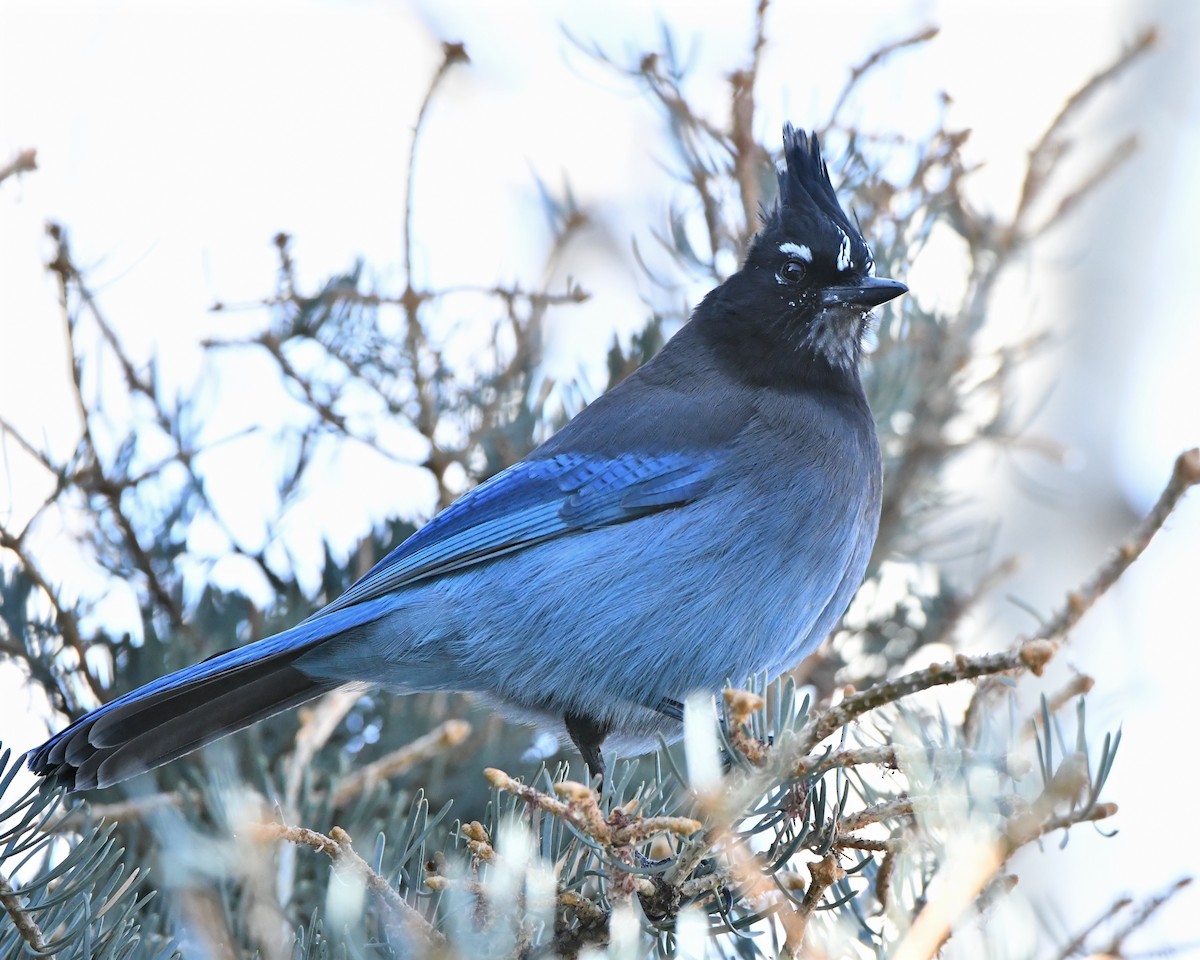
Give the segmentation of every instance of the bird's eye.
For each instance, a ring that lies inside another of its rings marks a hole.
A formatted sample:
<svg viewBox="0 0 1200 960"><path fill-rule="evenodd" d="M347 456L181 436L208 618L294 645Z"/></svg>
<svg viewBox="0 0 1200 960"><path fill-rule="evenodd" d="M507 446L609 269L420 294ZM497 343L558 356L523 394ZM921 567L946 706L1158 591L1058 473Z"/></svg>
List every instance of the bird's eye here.
<svg viewBox="0 0 1200 960"><path fill-rule="evenodd" d="M797 283L803 280L806 274L806 265L798 259L790 258L785 262L780 270L779 276L784 280L790 283Z"/></svg>

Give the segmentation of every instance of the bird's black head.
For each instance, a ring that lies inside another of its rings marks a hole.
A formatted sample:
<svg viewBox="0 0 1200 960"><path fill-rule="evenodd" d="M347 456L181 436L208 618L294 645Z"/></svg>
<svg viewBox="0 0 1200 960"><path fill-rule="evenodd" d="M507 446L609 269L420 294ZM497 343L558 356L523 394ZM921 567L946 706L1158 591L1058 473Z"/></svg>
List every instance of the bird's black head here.
<svg viewBox="0 0 1200 960"><path fill-rule="evenodd" d="M858 229L842 209L830 181L817 138L786 125L783 133L785 165L778 171L779 199L764 217L763 227L753 240L742 268L713 293L720 305L718 322L728 343L738 343L736 350L762 356L770 368L786 366L793 372L817 364L835 376L855 371L871 309L907 291L905 284L876 277L873 254Z"/></svg>

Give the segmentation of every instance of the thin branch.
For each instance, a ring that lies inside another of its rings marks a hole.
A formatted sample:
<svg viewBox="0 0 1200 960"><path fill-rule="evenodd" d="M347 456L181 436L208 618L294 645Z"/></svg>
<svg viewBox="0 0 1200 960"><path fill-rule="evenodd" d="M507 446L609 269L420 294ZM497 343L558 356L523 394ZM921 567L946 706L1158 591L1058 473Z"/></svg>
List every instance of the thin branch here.
<svg viewBox="0 0 1200 960"><path fill-rule="evenodd" d="M963 728L964 743L976 743L982 728L986 708L993 702L995 697L1012 689L995 677L985 679L977 684L964 715ZM1047 712L1054 716L1065 706L1090 692L1096 682L1085 674L1074 674L1062 687L1045 698ZM1019 742L1026 742L1034 736L1035 727L1027 726L1022 729ZM1025 774L1020 770L1015 770L1012 765L1016 762L1016 757L1010 755L1008 772L1018 779Z"/></svg>
<svg viewBox="0 0 1200 960"><path fill-rule="evenodd" d="M846 748L831 752L818 751L796 763L791 772L790 777L805 779L821 775L831 770L864 765L871 765L891 769L901 769L904 764L904 758L915 753L930 762L949 761L956 762L963 767L984 767L1019 775L1022 770L1015 757L981 753L965 748L950 747L920 751L911 751L893 744L882 744L866 747Z"/></svg>
<svg viewBox="0 0 1200 960"><path fill-rule="evenodd" d="M831 853L816 863L809 864L810 882L799 907L792 911L793 922L785 924L786 935L783 948L780 954L781 960L791 960L809 955L803 950L803 940L812 915L818 907L827 890L845 877L845 872L841 867L835 854Z"/></svg>
<svg viewBox="0 0 1200 960"><path fill-rule="evenodd" d="M1002 581L1010 577L1018 568L1017 557L1007 557L985 573L967 594L954 597L947 606L939 621L937 631L927 639L923 639L923 643L927 645L948 643L952 638L954 631L970 611Z"/></svg>
<svg viewBox="0 0 1200 960"><path fill-rule="evenodd" d="M351 688L334 690L319 698L313 705L300 711L300 724L294 740L294 746L288 762L288 772L284 794L285 809L291 814L299 809L299 800L306 773L313 759L337 730L345 717L360 699L362 694L360 690Z"/></svg>
<svg viewBox="0 0 1200 960"><path fill-rule="evenodd" d="M1027 212L1044 187L1055 164L1060 159L1065 147L1057 138L1061 130L1103 86L1120 74L1157 43L1157 32L1152 28L1144 31L1109 66L1097 73L1069 97L1030 152L1029 160L1016 211L1012 221L1012 232L1016 231Z"/></svg>
<svg viewBox="0 0 1200 960"><path fill-rule="evenodd" d="M996 836L966 845L939 868L931 886L936 892L920 910L895 952L893 960L929 960L941 949L955 923L988 885L1015 851L1047 834L1080 823L1104 819L1117 813L1115 804L1096 804L1090 808L1074 810L1066 814L1055 814L1055 807L1064 802L1073 802L1087 787L1088 777L1085 757L1076 755L1063 763L1040 795L1027 810L1009 817L1003 830Z"/></svg>
<svg viewBox="0 0 1200 960"><path fill-rule="evenodd" d="M928 27L905 38L884 45L878 48L861 63L851 69L851 73L834 104L826 129L834 125L842 109L855 88L864 76L899 50L912 46L928 42L938 35L939 27Z"/></svg>
<svg viewBox="0 0 1200 960"><path fill-rule="evenodd" d="M411 380L418 410L413 422L418 431L429 441L432 450L437 450L434 438L438 415L435 402L436 387L422 368L422 358L427 342L426 334L420 322L419 311L423 301L414 286L411 254L412 250L411 235L414 202L416 151L423 122L440 82L454 64L470 62L465 47L462 43L443 43L443 59L428 87L413 128L406 180L403 220L403 265L405 288L401 301L405 323L404 348L409 359ZM439 503L447 502L444 469L438 470L432 456L429 465L438 485Z"/></svg>
<svg viewBox="0 0 1200 960"><path fill-rule="evenodd" d="M1192 883L1192 878L1186 877L1176 881L1164 892L1148 899L1134 912L1134 916L1116 932L1106 947L1098 952L1103 956L1120 957L1125 955L1125 942L1131 934L1143 927L1152 916L1174 897Z"/></svg>
<svg viewBox="0 0 1200 960"><path fill-rule="evenodd" d="M689 837L699 832L703 825L695 819L684 817L661 817L639 818L631 817L631 811L616 808L607 820L599 809L597 793L588 786L570 781L555 784L555 792L560 796L554 797L516 780L500 769L488 768L483 773L493 788L512 794L558 818L569 822L604 846L619 847L633 845L659 833L671 833L681 837Z"/></svg>
<svg viewBox="0 0 1200 960"><path fill-rule="evenodd" d="M44 831L57 834L77 832L93 828L95 823L105 821L127 824L142 822L166 810L182 808L186 796L192 803L200 800L201 796L194 792L173 791L156 793L107 804L94 804L78 807L65 815L44 825Z"/></svg>
<svg viewBox="0 0 1200 960"><path fill-rule="evenodd" d="M179 632L186 631L182 608L160 577L121 501L124 493L132 487L128 480L116 479L107 474L91 429L92 412L83 394L83 365L76 348L77 317L71 309L71 292L73 288L92 317L118 360L130 392L144 395L155 409L156 421L168 436L172 435L168 418L157 402L152 384L140 375L122 347L114 330L105 318L71 256L66 232L57 223L47 225L47 232L56 245L55 254L47 268L58 277L61 307L65 324L75 400L83 433L82 444L87 454L86 468L79 471L76 478L80 488L100 494L105 501L136 568L144 576L148 590Z"/></svg>
<svg viewBox="0 0 1200 960"><path fill-rule="evenodd" d="M837 836L833 843L833 848L837 850L854 849L873 852L888 852L898 847L895 840L881 840L851 836Z"/></svg>
<svg viewBox="0 0 1200 960"><path fill-rule="evenodd" d="M441 755L445 750L459 745L470 735L471 727L469 723L455 718L444 722L425 735L360 768L339 783L333 794L332 804L335 809L343 808L358 795L428 759Z"/></svg>
<svg viewBox="0 0 1200 960"><path fill-rule="evenodd" d="M900 797L895 799L872 805L840 818L836 827L838 833L849 833L892 819L911 817L914 813L914 801L907 797Z"/></svg>
<svg viewBox="0 0 1200 960"><path fill-rule="evenodd" d="M21 896L15 891L6 878L0 875L0 902L4 907L5 911L12 920L22 940L38 954L44 953L47 945L39 925L23 904Z"/></svg>
<svg viewBox="0 0 1200 960"><path fill-rule="evenodd" d="M62 602L61 596L52 586L49 579L41 570L32 557L24 548L23 540L11 534L0 524L0 548L11 550L19 560L24 573L49 601L54 610L55 625L65 643L77 656L77 673L82 676L87 687L97 702L103 702L105 698L103 689L87 667L86 646L76 613ZM62 690L65 698L66 691Z"/></svg>
<svg viewBox="0 0 1200 960"><path fill-rule="evenodd" d="M954 661L933 665L892 680L884 681L846 698L810 721L793 749L800 754L809 754L816 745L860 716L917 692L938 686L1019 669L1029 669L1039 674L1057 649L1054 644L1041 640L1028 641L1011 651L974 657L958 656Z"/></svg>
<svg viewBox="0 0 1200 960"><path fill-rule="evenodd" d="M1057 651L1059 644L1080 619L1144 551L1188 489L1200 482L1200 448L1193 448L1178 457L1170 480L1156 504L1109 560L1078 589L1069 593L1064 607L1033 637L1022 642L1014 650L975 657L958 656L953 662L936 664L895 679L882 682L848 697L809 722L793 749L801 755L810 753L817 744L858 717L914 693L941 685L1018 670L1030 670L1038 675Z"/></svg>
<svg viewBox="0 0 1200 960"><path fill-rule="evenodd" d="M1065 636L1144 551L1188 490L1200 482L1200 448L1193 448L1178 455L1170 480L1154 506L1107 562L1096 571L1082 586L1068 594L1066 604L1035 634L1035 639L1056 640Z"/></svg>
<svg viewBox="0 0 1200 960"><path fill-rule="evenodd" d="M743 224L740 247L743 251L757 224L758 212L762 202L760 187L760 171L768 157L753 133L756 102L756 86L763 53L766 43L765 23L769 0L759 0L755 15L755 27L750 66L731 75L732 97L730 140L733 148L733 177L738 186L742 209Z"/></svg>
<svg viewBox="0 0 1200 960"><path fill-rule="evenodd" d="M304 311L317 305L349 304L359 306L406 306L414 296L424 303L460 295L491 296L506 300L525 300L532 304L561 305L581 303L589 299L589 294L575 283L562 292L557 294L542 290L527 290L519 285L494 285L490 286L462 284L435 290L416 290L412 293L387 294L376 291L362 291L349 286L324 291L320 296L307 296L295 291L287 291L267 297L229 303L217 300L209 308L212 312L257 310L282 306L294 306ZM200 344L207 348L244 346L258 343L258 339L233 339L205 338Z"/></svg>
<svg viewBox="0 0 1200 960"><path fill-rule="evenodd" d="M345 434L348 430L347 419L335 410L332 403L321 399L317 396L312 382L298 371L285 354L281 340L271 331L265 331L253 339L256 343L264 348L276 362L285 380L295 383L300 389L308 406L326 423L336 431Z"/></svg>
<svg viewBox="0 0 1200 960"><path fill-rule="evenodd" d="M40 465L49 472L61 478L62 471L60 467L53 463L47 454L36 447L29 441L6 419L0 416L0 432L12 437L16 440L18 444L28 455L37 460Z"/></svg>
<svg viewBox="0 0 1200 960"><path fill-rule="evenodd" d="M435 93L444 77L455 64L471 62L463 43L443 42L442 47L443 58L428 86L418 112L410 142L409 160L406 174L405 197L403 224L403 251L404 273L408 291L413 289L412 261L411 257L412 245L411 235L417 146L423 123Z"/></svg>
<svg viewBox="0 0 1200 960"><path fill-rule="evenodd" d="M1064 946L1057 956L1057 960L1067 960L1084 950L1087 939L1093 932L1132 903L1132 898L1125 896L1118 898L1101 914L1084 928Z"/></svg>
<svg viewBox="0 0 1200 960"><path fill-rule="evenodd" d="M1130 134L1117 143L1087 177L1074 189L1062 197L1054 210L1043 223L1031 230L1031 237L1041 236L1063 220L1101 184L1105 181L1123 164L1129 160L1138 149L1138 138Z"/></svg>
<svg viewBox="0 0 1200 960"><path fill-rule="evenodd" d="M26 148L17 152L13 159L0 167L0 183L12 176L37 170L37 153L36 148Z"/></svg>
<svg viewBox="0 0 1200 960"><path fill-rule="evenodd" d="M899 843L895 840L888 840L884 851L884 855L880 861L874 884L876 898L883 909L887 910L892 878L898 854L901 848Z"/></svg>
<svg viewBox="0 0 1200 960"><path fill-rule="evenodd" d="M423 915L404 900L385 878L380 875L353 849L350 836L341 827L334 827L327 836L311 829L272 823L255 825L255 834L262 839L281 840L311 848L330 857L335 869L358 880L382 902L389 913L408 932L415 934L426 946L443 950L447 947L447 940Z"/></svg>

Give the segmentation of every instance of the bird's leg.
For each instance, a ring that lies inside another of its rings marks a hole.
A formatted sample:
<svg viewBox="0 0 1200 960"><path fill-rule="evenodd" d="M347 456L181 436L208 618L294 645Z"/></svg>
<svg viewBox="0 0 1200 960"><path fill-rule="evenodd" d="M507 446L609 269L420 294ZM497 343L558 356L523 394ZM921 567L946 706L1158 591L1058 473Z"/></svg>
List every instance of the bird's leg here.
<svg viewBox="0 0 1200 960"><path fill-rule="evenodd" d="M599 722L592 718L573 713L568 713L564 715L566 729L582 758L589 768L592 775L599 775L602 783L605 775L605 764L601 751L601 745L611 730L611 723Z"/></svg>

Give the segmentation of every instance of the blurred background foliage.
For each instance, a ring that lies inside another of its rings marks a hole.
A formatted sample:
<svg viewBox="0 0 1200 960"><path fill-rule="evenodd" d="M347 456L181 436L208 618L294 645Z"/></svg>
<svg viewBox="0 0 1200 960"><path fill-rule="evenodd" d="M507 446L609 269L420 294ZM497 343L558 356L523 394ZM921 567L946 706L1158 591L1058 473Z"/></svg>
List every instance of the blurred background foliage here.
<svg viewBox="0 0 1200 960"><path fill-rule="evenodd" d="M862 79L932 39L927 30L885 46L850 72L819 132L840 194L873 246L880 276L903 278L936 229L953 231L967 249L959 302L933 310L912 296L883 309L865 374L885 453L886 494L879 542L866 585L829 644L739 714L720 737L733 766L721 788L697 782L678 747L619 765L593 820L590 803L554 786L579 774L579 762L462 695L339 694L267 721L153 775L70 804L13 786L18 758L5 755L1 869L12 923L0 936L5 957L59 949L62 955L259 957L569 955L607 946L614 955L799 955L889 956L929 901L929 885L964 835L989 829L1005 852L973 904L974 925L946 947L965 956L1075 955L1099 938L1121 950L1122 905L1078 943L1011 944L1005 936L1008 854L1047 833L1112 813L1099 796L1119 740L1088 731L1076 699L1089 685L1074 677L1022 723L1007 681L982 682L957 700L898 699L946 679L906 687L896 678L960 645L972 607L1009 569L976 526L955 522L957 503L945 479L956 459L982 446L1027 443L1014 416L1013 370L1043 346L1037 334L995 345L980 338L996 285L1036 238L1072 213L1133 148L1117 135L1083 174L1066 181L1056 169L1080 112L1154 42L1146 33L1067 102L1030 154L1018 203L1008 220L981 211L967 199L966 131L944 122L918 142L848 120ZM9 445L54 478L53 493L29 525L0 527L0 653L45 692L59 725L166 672L297 622L335 596L415 528L400 518L382 524L347 556L327 545L317 575L271 544L312 475L361 449L402 461L432 486L438 507L523 456L593 397L643 363L686 318L688 284L717 284L736 264L775 190L776 135L756 120L759 66L769 43L765 2L757 8L756 33L720 104L691 102L687 68L667 30L659 48L623 58L574 39L573 56L590 60L656 110L662 139L646 146L680 178L679 200L631 259L651 282L642 328L610 343L606 384L559 383L545 373L548 329L589 300L588 276L564 276L563 263L581 231L608 229L564 187L538 183L551 239L536 279L427 286L414 268L413 198L422 192L416 163L410 164L401 263L386 270L362 262L309 290L298 277L293 238L278 234L275 290L257 302L213 305L254 317L254 330L203 344L214 368L250 354L267 361L270 379L226 378L223 419L274 392L287 398L287 415L270 428L272 460L245 465L275 478L278 505L259 550L244 545L214 502L205 456L218 441L206 429L210 397L163 389L155 365L132 354L71 250L68 226L51 224L49 269L61 298L81 435L65 459L4 422ZM98 622L86 602L71 600L35 542L40 515L59 512L79 551L136 592L139 623ZM195 546L215 538L270 584L271 603L204 581L213 559ZM473 67L462 44L446 43L416 121L412 152L443 150L420 139L446 76ZM858 689L879 692L872 712L849 713L812 740L822 710ZM611 832L658 817L695 818L706 826L702 844L677 825L618 843ZM1004 672L1021 661L958 660L957 682ZM538 789L526 794L484 768L498 768Z"/></svg>

